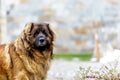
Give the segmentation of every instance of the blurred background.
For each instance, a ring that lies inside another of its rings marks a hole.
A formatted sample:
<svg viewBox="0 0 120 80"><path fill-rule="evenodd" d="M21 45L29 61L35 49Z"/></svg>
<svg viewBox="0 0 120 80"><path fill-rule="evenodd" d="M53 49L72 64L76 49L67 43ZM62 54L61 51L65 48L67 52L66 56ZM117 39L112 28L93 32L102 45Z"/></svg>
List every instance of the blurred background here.
<svg viewBox="0 0 120 80"><path fill-rule="evenodd" d="M25 26L28 22L46 22L50 23L51 27L55 32L56 34L55 47L54 51L55 55L55 59L59 59L63 58L69 60L93 61L97 61L106 54L106 52L110 51L114 49L120 49L120 26L120 1L118 0L0 0L0 42L2 43L11 41L15 40L20 33L21 33ZM93 59L96 58L98 59Z"/></svg>

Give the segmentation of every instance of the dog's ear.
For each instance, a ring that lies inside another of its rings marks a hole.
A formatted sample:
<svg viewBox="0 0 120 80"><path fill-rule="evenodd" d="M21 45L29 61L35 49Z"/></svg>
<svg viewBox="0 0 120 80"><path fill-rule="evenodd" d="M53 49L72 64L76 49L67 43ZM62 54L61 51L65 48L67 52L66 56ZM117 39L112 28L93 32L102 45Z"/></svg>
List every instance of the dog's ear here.
<svg viewBox="0 0 120 80"><path fill-rule="evenodd" d="M54 41L54 37L55 35L52 29L51 29L49 24L47 24L47 27L51 36L52 36L52 41Z"/></svg>
<svg viewBox="0 0 120 80"><path fill-rule="evenodd" d="M25 25L25 27L24 32L30 34L33 28L34 24L33 23L29 23Z"/></svg>

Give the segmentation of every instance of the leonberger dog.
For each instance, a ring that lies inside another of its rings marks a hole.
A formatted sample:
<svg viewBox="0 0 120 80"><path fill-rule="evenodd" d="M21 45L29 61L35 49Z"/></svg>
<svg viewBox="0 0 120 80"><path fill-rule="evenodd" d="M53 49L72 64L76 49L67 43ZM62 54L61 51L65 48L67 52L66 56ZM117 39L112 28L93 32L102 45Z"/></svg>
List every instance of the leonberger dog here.
<svg viewBox="0 0 120 80"><path fill-rule="evenodd" d="M28 23L25 27L25 28L21 35L14 41L7 44L4 44L0 45L0 80L45 80L47 75L53 55L53 49L54 33L49 26L49 24L45 23Z"/></svg>

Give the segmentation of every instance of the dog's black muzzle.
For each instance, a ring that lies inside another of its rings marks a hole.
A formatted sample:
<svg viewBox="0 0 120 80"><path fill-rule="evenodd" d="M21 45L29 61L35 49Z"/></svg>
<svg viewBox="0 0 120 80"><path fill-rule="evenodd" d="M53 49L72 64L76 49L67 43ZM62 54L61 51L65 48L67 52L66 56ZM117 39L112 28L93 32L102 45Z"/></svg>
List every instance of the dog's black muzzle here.
<svg viewBox="0 0 120 80"><path fill-rule="evenodd" d="M38 47L42 47L46 45L47 43L46 37L45 34L41 33L40 32L35 41L35 46Z"/></svg>

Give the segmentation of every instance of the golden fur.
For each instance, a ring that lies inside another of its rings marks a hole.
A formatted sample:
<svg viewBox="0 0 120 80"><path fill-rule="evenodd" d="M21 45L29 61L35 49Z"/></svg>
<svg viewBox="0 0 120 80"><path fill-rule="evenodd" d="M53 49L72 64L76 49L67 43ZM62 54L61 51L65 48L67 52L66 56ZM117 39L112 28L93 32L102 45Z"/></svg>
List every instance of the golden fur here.
<svg viewBox="0 0 120 80"><path fill-rule="evenodd" d="M51 40L50 47L44 51L42 51L42 52L32 47L32 45L29 45L31 44L27 42L25 38L28 38L29 31L30 29L34 29L34 25L32 28L31 25L32 24L33 24L32 22L31 24L27 24L27 25L22 34L14 41L10 43L6 44L0 45L0 80L45 80L46 76L47 76L47 72L50 66L51 60L52 58L53 44ZM29 57L31 56L31 53L33 57ZM53 36L53 35L54 34L50 35ZM33 31L34 33L34 30ZM49 36L48 37L49 39Z"/></svg>

